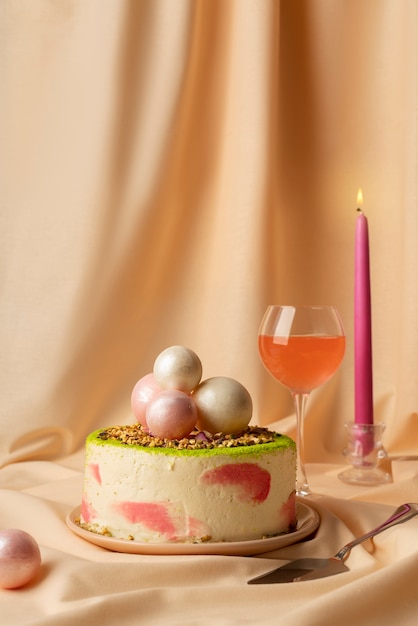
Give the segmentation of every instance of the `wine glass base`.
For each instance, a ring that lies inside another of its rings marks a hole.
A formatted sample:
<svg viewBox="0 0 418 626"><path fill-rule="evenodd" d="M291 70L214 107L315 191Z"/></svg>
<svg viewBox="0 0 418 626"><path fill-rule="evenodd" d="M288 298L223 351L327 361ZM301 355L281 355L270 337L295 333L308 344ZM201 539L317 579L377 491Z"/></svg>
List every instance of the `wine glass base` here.
<svg viewBox="0 0 418 626"><path fill-rule="evenodd" d="M338 474L338 478L343 482L347 484L369 486L391 482L391 476L386 472L377 468L366 469L353 467Z"/></svg>
<svg viewBox="0 0 418 626"><path fill-rule="evenodd" d="M306 497L312 495L312 492L310 488L307 484L305 484L296 487L296 496L301 497Z"/></svg>

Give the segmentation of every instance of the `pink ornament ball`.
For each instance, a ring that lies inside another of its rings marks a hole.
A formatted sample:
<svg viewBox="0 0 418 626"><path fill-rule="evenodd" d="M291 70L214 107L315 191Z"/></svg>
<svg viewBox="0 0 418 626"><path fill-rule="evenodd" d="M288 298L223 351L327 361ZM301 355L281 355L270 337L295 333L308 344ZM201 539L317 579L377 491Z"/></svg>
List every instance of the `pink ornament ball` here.
<svg viewBox="0 0 418 626"><path fill-rule="evenodd" d="M178 390L164 390L148 403L146 414L146 419L150 432L155 436L164 439L180 439L187 436L195 427L197 419L197 410L194 402L190 395Z"/></svg>
<svg viewBox="0 0 418 626"><path fill-rule="evenodd" d="M143 427L147 428L146 411L149 401L156 397L162 390L156 381L153 373L149 373L138 380L133 389L131 397L131 408L136 419Z"/></svg>
<svg viewBox="0 0 418 626"><path fill-rule="evenodd" d="M24 531L17 529L8 529L0 532L0 588L7 589L13 589L21 587L32 580L39 572L41 564L41 556L39 546L33 537Z"/></svg>

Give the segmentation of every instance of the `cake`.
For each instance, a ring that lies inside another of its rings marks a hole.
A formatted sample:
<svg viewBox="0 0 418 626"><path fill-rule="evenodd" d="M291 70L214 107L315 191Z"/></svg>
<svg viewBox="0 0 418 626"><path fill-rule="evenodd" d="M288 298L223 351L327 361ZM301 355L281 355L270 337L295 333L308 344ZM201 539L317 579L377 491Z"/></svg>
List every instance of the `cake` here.
<svg viewBox="0 0 418 626"><path fill-rule="evenodd" d="M290 438L262 427L250 426L252 415L252 399L246 388L233 378L218 376L201 381L202 367L199 357L191 350L182 346L171 346L157 356L152 372L144 376L136 383L131 396L131 405L137 424L104 428L95 431L87 437L84 483L79 523L84 529L110 537L144 543L203 542L231 542L255 540L290 532L296 525L296 445Z"/></svg>
<svg viewBox="0 0 418 626"><path fill-rule="evenodd" d="M289 532L296 527L295 488L296 459L294 442L288 437L263 428L248 426L241 434L208 436L200 431L194 431L188 437L178 441L158 439L146 432L140 424L102 429L89 434L86 443L86 460L84 486L79 525L88 530L120 539L157 543L174 542L211 542L252 540Z"/></svg>

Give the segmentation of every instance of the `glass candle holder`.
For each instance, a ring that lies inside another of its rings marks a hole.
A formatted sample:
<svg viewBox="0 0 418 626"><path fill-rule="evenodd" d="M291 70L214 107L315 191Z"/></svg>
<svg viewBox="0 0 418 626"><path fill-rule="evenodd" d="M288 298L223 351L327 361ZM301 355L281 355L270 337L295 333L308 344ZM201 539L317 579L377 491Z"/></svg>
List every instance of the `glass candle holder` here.
<svg viewBox="0 0 418 626"><path fill-rule="evenodd" d="M347 445L343 452L343 454L352 467L340 473L337 477L342 481L349 484L364 485L370 485L383 484L391 481L391 476L378 465L388 456L386 451L382 443L382 435L385 428L385 424L359 424L352 422L344 425L347 431Z"/></svg>

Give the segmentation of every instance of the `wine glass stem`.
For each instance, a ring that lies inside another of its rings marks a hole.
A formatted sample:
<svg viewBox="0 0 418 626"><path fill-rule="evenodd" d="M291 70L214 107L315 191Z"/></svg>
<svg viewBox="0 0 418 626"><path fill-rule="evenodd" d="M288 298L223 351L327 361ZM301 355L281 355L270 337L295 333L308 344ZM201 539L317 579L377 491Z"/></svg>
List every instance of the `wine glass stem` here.
<svg viewBox="0 0 418 626"><path fill-rule="evenodd" d="M297 468L296 491L296 495L301 496L306 496L312 493L308 483L304 462L305 455L304 450L304 420L306 403L309 395L308 393L292 393L295 407L297 426L296 449L297 447Z"/></svg>

